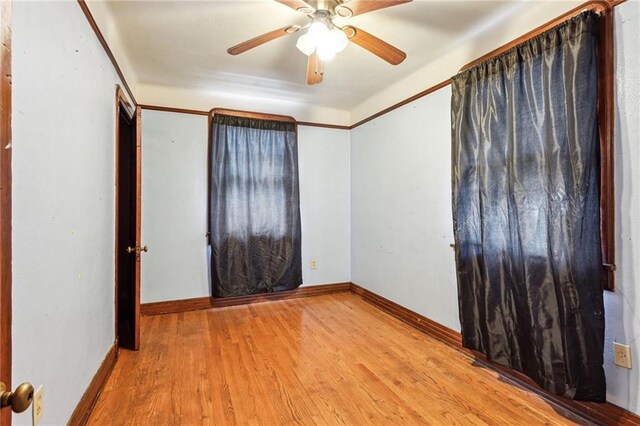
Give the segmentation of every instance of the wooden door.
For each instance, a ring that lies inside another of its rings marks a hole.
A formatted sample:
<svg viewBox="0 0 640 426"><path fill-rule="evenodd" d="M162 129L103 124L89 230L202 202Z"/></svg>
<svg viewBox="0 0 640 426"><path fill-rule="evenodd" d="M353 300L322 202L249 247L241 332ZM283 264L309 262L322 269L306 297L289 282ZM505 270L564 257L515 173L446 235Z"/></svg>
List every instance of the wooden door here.
<svg viewBox="0 0 640 426"><path fill-rule="evenodd" d="M11 315L12 311L11 296L12 287L11 254L12 247L11 238L11 182L12 178L11 167L12 140L11 119L12 110L11 95L11 1L0 1L0 144L0 381L6 385L7 390L11 390ZM9 425L11 421L11 409L7 407L1 410L0 417L0 425Z"/></svg>
<svg viewBox="0 0 640 426"><path fill-rule="evenodd" d="M116 186L116 257L116 338L120 347L133 350L139 350L140 286L140 256L142 252L140 237L141 180L140 109L131 108L119 87L116 98L116 145L117 149Z"/></svg>

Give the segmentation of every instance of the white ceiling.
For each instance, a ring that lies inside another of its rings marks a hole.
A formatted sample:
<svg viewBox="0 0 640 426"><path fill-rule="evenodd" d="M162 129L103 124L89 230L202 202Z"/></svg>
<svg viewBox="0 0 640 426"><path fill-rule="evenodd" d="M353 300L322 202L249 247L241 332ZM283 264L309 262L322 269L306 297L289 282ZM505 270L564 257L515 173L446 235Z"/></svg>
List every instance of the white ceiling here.
<svg viewBox="0 0 640 426"><path fill-rule="evenodd" d="M326 65L324 81L318 87L305 84L306 57L294 47L300 33L280 38L237 56L231 56L225 51L231 46L258 35L287 25L308 23L306 16L272 0L156 1L109 1L99 6L90 1L90 8L118 60L126 63L125 75L131 86L147 87L144 93L154 93L148 87L161 87L191 92L224 92L232 96L249 98L253 96L295 103L306 103L339 110L352 111L383 90L435 63L456 49L464 48L470 60L499 45L490 45L504 33L512 38L525 32L573 6L575 1L526 2L513 0L493 1L434 1L420 0L340 21L359 27L394 45L407 53L407 59L399 66L392 66L356 45L351 44ZM531 21L531 28L518 28L513 36L502 30L504 22ZM449 76L464 63L458 63L447 72ZM180 105L171 106L191 107L182 100ZM485 37L486 32L492 32L494 37ZM526 20L527 13L533 16Z"/></svg>

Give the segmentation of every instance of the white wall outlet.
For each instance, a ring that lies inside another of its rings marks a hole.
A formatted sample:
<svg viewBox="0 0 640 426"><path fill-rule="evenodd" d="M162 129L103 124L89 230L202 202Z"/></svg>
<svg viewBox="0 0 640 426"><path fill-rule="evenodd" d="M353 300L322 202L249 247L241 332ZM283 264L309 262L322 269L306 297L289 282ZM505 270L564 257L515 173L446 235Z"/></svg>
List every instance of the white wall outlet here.
<svg viewBox="0 0 640 426"><path fill-rule="evenodd" d="M614 363L619 366L630 369L632 368L631 363L631 357L630 346L614 342Z"/></svg>
<svg viewBox="0 0 640 426"><path fill-rule="evenodd" d="M316 269L318 268L318 264L317 260L313 259L312 261L311 259L311 269Z"/></svg>
<svg viewBox="0 0 640 426"><path fill-rule="evenodd" d="M32 424L33 426L37 425L41 418L43 413L43 385L40 385L36 391L34 392L32 404Z"/></svg>

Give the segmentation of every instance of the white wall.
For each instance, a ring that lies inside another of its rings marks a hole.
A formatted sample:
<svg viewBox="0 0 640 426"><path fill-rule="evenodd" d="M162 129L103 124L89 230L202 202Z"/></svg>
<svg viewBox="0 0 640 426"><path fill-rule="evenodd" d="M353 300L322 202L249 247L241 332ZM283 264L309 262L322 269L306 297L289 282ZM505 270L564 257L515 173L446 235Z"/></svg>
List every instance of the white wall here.
<svg viewBox="0 0 640 426"><path fill-rule="evenodd" d="M615 172L616 176L615 183L617 213L616 220L617 231L616 252L618 269L616 275L616 289L615 293L605 292L605 310L606 328L605 351L605 368L608 390L607 397L610 402L640 414L640 193L640 148L639 144L640 126L640 48L640 1L629 1L615 7L616 45L615 53L616 81ZM613 341L617 341L631 346L632 354L632 371L613 365Z"/></svg>
<svg viewBox="0 0 640 426"><path fill-rule="evenodd" d="M352 281L410 309L420 313L453 329L459 330L454 254L449 245L453 240L451 204L451 165L450 86L442 89L354 129L351 135L351 173Z"/></svg>
<svg viewBox="0 0 640 426"><path fill-rule="evenodd" d="M447 246L452 240L450 169L450 88L448 87L352 130L352 281L459 332L456 284L453 251ZM637 142L640 131L640 58L637 53L640 49L640 1L633 0L616 6L616 188L618 212L617 219L617 291L605 292L606 318L605 363L609 401L633 412L640 413L640 301L638 288L640 277L640 189L640 147ZM613 340L632 346L632 371L613 365Z"/></svg>
<svg viewBox="0 0 640 426"><path fill-rule="evenodd" d="M142 257L141 299L143 303L201 297L211 295L207 258L206 232L207 228L207 116L144 110L142 120L143 172L142 239L150 248ZM305 285L350 281L349 178L349 131L300 126L298 139L302 233L303 278ZM318 269L310 269L311 259L318 260Z"/></svg>
<svg viewBox="0 0 640 426"><path fill-rule="evenodd" d="M115 150L114 145L116 73L76 2L13 2L13 364L13 380L15 384L28 380L35 385L44 384L44 413L42 424L65 424L114 341L114 266ZM15 424L31 424L30 411L12 417Z"/></svg>
<svg viewBox="0 0 640 426"><path fill-rule="evenodd" d="M210 295L210 289L208 276L206 235L207 229L207 116L143 110L142 121L142 243L149 246L149 251L141 256L141 303L192 298Z"/></svg>
<svg viewBox="0 0 640 426"><path fill-rule="evenodd" d="M303 280L305 285L349 282L351 278L350 245L350 140L349 131L311 127L299 126L299 143L298 147L299 161L300 195L302 231L302 254ZM314 270L310 268L312 259L316 259L318 268Z"/></svg>

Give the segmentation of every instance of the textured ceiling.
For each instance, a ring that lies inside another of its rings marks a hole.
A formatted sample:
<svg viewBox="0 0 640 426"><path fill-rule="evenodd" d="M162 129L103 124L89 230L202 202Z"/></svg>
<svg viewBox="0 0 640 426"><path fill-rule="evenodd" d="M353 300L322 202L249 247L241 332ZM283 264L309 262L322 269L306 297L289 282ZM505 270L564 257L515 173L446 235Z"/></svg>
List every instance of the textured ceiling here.
<svg viewBox="0 0 640 426"><path fill-rule="evenodd" d="M382 90L407 77L463 45L477 48L480 55L488 49L483 44L482 33L490 22L495 29L533 4L538 5L551 2L495 1L433 1L419 0L348 19L338 20L338 24L348 23L367 31L394 45L407 53L407 59L399 66L392 66L356 45L351 44L326 65L324 82L316 87L305 84L306 57L296 49L295 44L300 33L278 39L237 56L231 56L225 51L231 46L260 34L288 25L308 23L306 16L272 0L241 1L109 1L101 5L103 12L95 15L99 26L104 27L108 42L117 37L126 60L135 74L135 84L167 87L195 91L223 91L239 96L255 96L317 105L349 111ZM558 7L550 12L552 18Z"/></svg>

